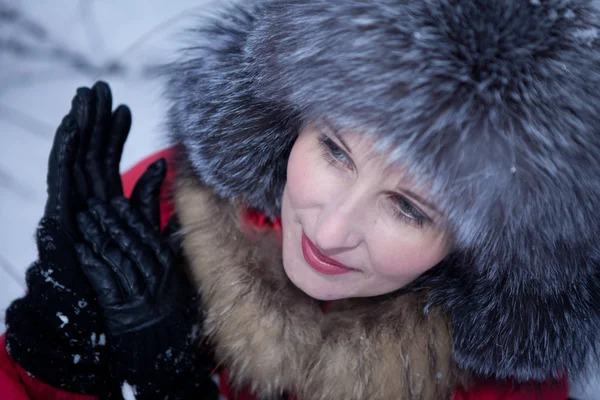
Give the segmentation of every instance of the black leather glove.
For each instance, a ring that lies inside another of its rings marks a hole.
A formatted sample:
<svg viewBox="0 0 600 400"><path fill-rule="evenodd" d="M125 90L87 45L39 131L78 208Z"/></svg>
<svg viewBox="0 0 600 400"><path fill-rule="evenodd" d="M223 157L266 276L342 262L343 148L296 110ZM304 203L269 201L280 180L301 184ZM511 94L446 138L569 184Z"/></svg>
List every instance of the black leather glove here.
<svg viewBox="0 0 600 400"><path fill-rule="evenodd" d="M125 392L130 386L138 399L218 399L218 389L210 377L211 359L200 347L196 340L200 329L196 296L182 265L179 246L174 244L175 220L171 220L164 231L160 234L159 189L166 172L165 160L159 160L150 166L138 182L130 201L119 195L107 203L98 199L90 201L89 210L78 215L80 230L84 233L86 242L76 248L85 273L96 290L106 321L113 379L117 379Z"/></svg>
<svg viewBox="0 0 600 400"><path fill-rule="evenodd" d="M38 227L36 236L39 259L26 271L27 294L11 304L6 313L7 332L6 337L6 346L12 358L31 374L50 385L74 392L92 394L106 397L109 390L109 371L106 362L105 332L103 316L97 302L95 292L88 282L79 265L75 252L75 242L80 239L75 218L78 212L86 206L84 197L77 190L75 171L86 155L81 146L92 134L103 134L105 116L94 113L93 107L100 89L96 86L93 90L80 88L73 100L71 111L63 120L56 133L48 164L47 188L48 196L43 217Z"/></svg>

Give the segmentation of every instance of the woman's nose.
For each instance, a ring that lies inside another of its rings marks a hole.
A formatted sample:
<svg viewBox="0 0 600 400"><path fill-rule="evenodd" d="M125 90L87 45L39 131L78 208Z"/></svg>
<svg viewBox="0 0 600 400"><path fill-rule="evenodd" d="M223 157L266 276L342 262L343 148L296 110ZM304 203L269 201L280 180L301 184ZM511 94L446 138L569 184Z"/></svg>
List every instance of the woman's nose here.
<svg viewBox="0 0 600 400"><path fill-rule="evenodd" d="M316 245L323 250L331 250L353 248L359 245L362 239L363 234L361 225L362 215L366 210L360 210L360 200L355 197L346 195L340 195L332 201L330 201L321 208L317 222L314 240Z"/></svg>

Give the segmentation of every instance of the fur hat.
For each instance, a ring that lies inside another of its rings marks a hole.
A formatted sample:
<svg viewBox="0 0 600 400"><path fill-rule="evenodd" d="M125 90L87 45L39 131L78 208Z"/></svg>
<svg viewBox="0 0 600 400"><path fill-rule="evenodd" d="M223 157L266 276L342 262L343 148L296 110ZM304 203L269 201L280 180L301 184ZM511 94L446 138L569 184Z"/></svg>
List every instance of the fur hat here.
<svg viewBox="0 0 600 400"><path fill-rule="evenodd" d="M194 173L224 198L239 198L273 216L279 213L288 156L297 134L305 123L326 118L345 132L360 130L375 138L375 149L409 170L410 177L423 184L440 208L456 240L456 252L413 285L430 288L432 305L442 306L452 313L454 356L460 366L484 375L521 380L542 380L567 374L576 376L595 347L600 325L600 60L598 13L587 0L272 0L244 8L237 5L192 32L194 42L170 68L167 92L172 105L168 121L174 141L181 145Z"/></svg>

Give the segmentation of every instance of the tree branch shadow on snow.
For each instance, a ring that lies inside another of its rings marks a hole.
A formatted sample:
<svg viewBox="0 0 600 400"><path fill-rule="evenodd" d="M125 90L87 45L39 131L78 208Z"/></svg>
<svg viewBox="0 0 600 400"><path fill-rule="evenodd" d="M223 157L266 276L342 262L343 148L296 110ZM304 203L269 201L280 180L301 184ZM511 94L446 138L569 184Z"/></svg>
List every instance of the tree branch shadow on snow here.
<svg viewBox="0 0 600 400"><path fill-rule="evenodd" d="M100 62L94 61L85 52L73 48L56 37L47 26L31 17L20 4L9 0L0 0L0 64L4 66L0 70L0 119L8 124L35 136L51 140L56 128L40 120L31 111L18 109L9 104L9 99L1 98L8 90L70 77L75 73L95 80L99 77L121 76L130 73L132 69L123 60L127 54L133 50L143 37L138 39L127 48L125 52L114 57L106 57ZM82 24L88 48L97 54L106 55L105 39L93 12L93 0L80 0L74 3L70 25ZM32 192L15 186L15 179L11 179L9 171L0 171L0 188L11 190L17 189L19 196ZM143 36L149 36L150 31Z"/></svg>
<svg viewBox="0 0 600 400"><path fill-rule="evenodd" d="M0 118L35 135L53 135L54 129L47 129L48 125L38 120L32 115L22 110L16 110L2 102L1 97L6 90L71 76L74 72L89 77L93 80L115 76L129 75L145 78L154 77L162 71L161 63L148 63L136 71L125 61L126 57L149 41L159 33L187 15L197 6L184 10L158 24L135 39L123 50L113 55L107 54L105 40L92 8L94 0L78 0L75 4L74 16L69 25L82 24L89 49L104 56L103 62L95 62L84 52L71 48L65 43L54 37L50 29L27 15L26 11L6 0L0 0L0 24L3 28L0 32L0 64L9 65L9 62L2 62L3 57L17 65L4 76L0 71ZM34 66L33 71L22 66Z"/></svg>
<svg viewBox="0 0 600 400"><path fill-rule="evenodd" d="M112 55L108 54L106 43L93 9L94 0L79 0L73 3L73 8L64 12L73 14L68 26L82 25L88 49L92 50L92 54L100 55L101 62L92 60L86 52L73 48L55 35L49 27L30 16L20 2L12 0L0 0L0 66L0 119L8 124L39 138L51 140L56 128L39 119L33 111L18 109L9 104L9 100L1 98L6 91L71 77L75 73L94 80L114 76L155 77L160 69L159 64L147 64L136 70L125 61L132 52L147 43L161 31L190 13L190 9L183 10L174 16L162 22L133 40L124 50ZM26 200L32 198L36 192L25 183L21 182L8 171L0 169L0 191L9 191ZM0 267L23 288L24 283L20 272L0 254ZM1 133L10 136L10 131Z"/></svg>
<svg viewBox="0 0 600 400"><path fill-rule="evenodd" d="M18 60L44 63L87 75L93 75L101 72L112 75L122 74L127 71L127 66L118 60L113 59L99 64L93 61L83 52L71 48L65 43L54 37L50 30L41 23L29 17L25 11L13 5L9 5L5 0L0 0L0 24L4 27L0 35L0 53L11 56ZM104 40L90 7L92 0L80 0L77 4L89 47L97 52L105 52Z"/></svg>
<svg viewBox="0 0 600 400"><path fill-rule="evenodd" d="M0 254L0 267L24 290L26 290L26 286L24 280L23 274L17 268Z"/></svg>
<svg viewBox="0 0 600 400"><path fill-rule="evenodd" d="M86 53L72 48L55 37L47 27L27 15L23 9L5 0L0 0L0 56L6 71L0 75L0 96L9 89L42 82L60 76L67 77L75 73L92 77L99 75L108 76L125 75L129 69L127 65L118 59L109 59L100 63L93 61ZM18 126L31 134L51 136L55 131L25 111L15 109L5 104L0 103L0 117L12 125ZM105 52L104 39L91 9L92 0L80 0L75 4L78 16L81 20L89 47L98 52Z"/></svg>
<svg viewBox="0 0 600 400"><path fill-rule="evenodd" d="M75 73L85 76L93 77L99 74L106 76L123 75L128 72L128 66L118 59L110 59L101 63L94 62L86 53L72 48L54 36L48 27L30 17L18 3L8 0L0 0L0 66L0 97L10 89L41 83L63 77L70 77ZM39 138L51 140L56 128L43 121L30 110L20 110L10 104L10 99L0 98L0 119L8 124ZM93 0L80 0L75 4L76 10L75 17L83 23L89 48L102 52L106 51L103 38L91 7ZM36 191L19 180L9 171L0 168L0 190L10 192L24 199L32 199ZM22 288L25 289L23 273L0 253L0 268ZM4 312L0 316L0 324L4 324ZM2 132L3 135L11 135L11 132Z"/></svg>

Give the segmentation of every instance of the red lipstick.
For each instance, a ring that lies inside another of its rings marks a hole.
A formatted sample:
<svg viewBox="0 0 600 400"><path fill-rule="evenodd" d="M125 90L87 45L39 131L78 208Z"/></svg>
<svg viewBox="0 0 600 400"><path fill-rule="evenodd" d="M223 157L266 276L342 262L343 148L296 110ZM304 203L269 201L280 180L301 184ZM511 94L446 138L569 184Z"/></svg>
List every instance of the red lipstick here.
<svg viewBox="0 0 600 400"><path fill-rule="evenodd" d="M331 258L328 257L322 254L314 244L313 244L303 232L302 237L302 249L305 260L312 268L321 273L327 275L337 275L354 271L356 271L347 267Z"/></svg>

